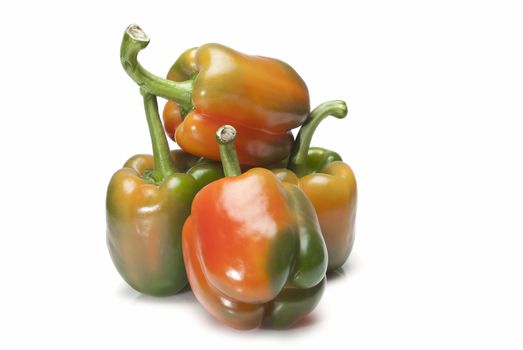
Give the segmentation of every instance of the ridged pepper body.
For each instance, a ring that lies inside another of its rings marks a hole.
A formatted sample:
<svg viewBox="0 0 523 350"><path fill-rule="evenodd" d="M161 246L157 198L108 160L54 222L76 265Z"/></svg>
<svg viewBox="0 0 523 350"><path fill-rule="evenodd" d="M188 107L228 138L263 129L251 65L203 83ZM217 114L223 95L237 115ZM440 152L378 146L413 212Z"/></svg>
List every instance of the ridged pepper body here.
<svg viewBox="0 0 523 350"><path fill-rule="evenodd" d="M323 292L327 265L327 254L314 209L301 190L296 186L280 182L276 176L267 169L254 168L239 176L223 178L208 185L199 192L193 202L191 214L183 227L183 252L187 274L192 289L200 303L216 318L230 327L248 329L262 325L273 328L287 328L311 311L318 303Z"/></svg>
<svg viewBox="0 0 523 350"><path fill-rule="evenodd" d="M180 125L181 118L167 127L167 133L172 134L175 126L175 141L187 152L215 160L219 160L219 151L214 139L214 133L220 125L229 124L235 127L239 135L236 141L236 147L240 163L252 165L264 165L274 163L288 156L292 148L293 138L290 130L303 124L307 117L310 107L308 89L304 82L292 67L281 61L270 58L246 55L219 44L206 44L197 48L190 49L183 53L169 71L167 78L176 81L183 81L194 78L192 94L193 109L188 112ZM164 110L164 120L171 120L177 106L171 101Z"/></svg>
<svg viewBox="0 0 523 350"><path fill-rule="evenodd" d="M200 159L181 151L171 151L173 162L176 168L187 173L176 173L166 177L159 185L149 178L149 171L155 167L152 155L137 155L132 157L111 177L106 196L107 242L111 257L117 269L125 281L139 292L154 295L167 295L176 293L187 284L181 247L181 235L183 224L189 215L192 201L198 190L209 182L223 176L221 168L213 164L200 163Z"/></svg>

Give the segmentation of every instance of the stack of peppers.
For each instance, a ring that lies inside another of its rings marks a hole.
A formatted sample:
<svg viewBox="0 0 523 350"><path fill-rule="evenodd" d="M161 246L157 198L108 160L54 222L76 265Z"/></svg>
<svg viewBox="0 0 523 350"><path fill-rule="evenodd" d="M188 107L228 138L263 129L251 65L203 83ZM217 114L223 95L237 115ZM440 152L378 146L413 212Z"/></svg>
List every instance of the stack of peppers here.
<svg viewBox="0 0 523 350"><path fill-rule="evenodd" d="M348 258L353 244L357 194L355 176L337 152L309 146L314 132L324 117L345 118L348 109L343 101L329 101L310 111L308 88L293 68L279 60L257 56L249 56L218 44L208 44L185 51L169 70L166 79L154 75L141 66L137 59L138 53L148 45L149 39L137 25L130 25L125 32L121 46L121 62L126 72L140 87L154 155L134 155L111 177L106 196L108 249L116 268L127 283L139 292L156 296L176 294L189 283L197 299L210 314L228 326L239 329L249 329L260 326L280 329L290 327L313 310L323 294L327 272L340 268ZM158 109L157 96L167 99L163 114L163 126ZM181 150L170 151L166 134L180 146ZM298 127L299 131L295 140L290 130Z"/></svg>

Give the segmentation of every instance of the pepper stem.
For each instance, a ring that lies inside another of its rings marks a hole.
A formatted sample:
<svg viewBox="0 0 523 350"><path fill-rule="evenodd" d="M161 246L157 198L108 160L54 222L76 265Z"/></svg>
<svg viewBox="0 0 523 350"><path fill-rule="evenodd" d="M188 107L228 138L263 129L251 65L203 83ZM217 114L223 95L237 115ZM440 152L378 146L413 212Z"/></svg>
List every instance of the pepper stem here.
<svg viewBox="0 0 523 350"><path fill-rule="evenodd" d="M328 116L333 116L339 119L344 118L347 114L347 106L345 102L340 100L334 100L325 102L316 107L310 114L308 119L301 127L293 146L289 160L288 168L292 170L300 177L306 172L306 164L308 153L313 135L316 129L323 119L324 119Z"/></svg>
<svg viewBox="0 0 523 350"><path fill-rule="evenodd" d="M176 82L159 77L151 73L141 66L137 59L138 53L148 46L150 40L143 30L137 24L132 24L126 29L121 43L120 56L121 64L128 75L143 89L148 93L167 99L173 100L187 109L192 109L192 98L193 80L189 80L181 82Z"/></svg>
<svg viewBox="0 0 523 350"><path fill-rule="evenodd" d="M140 91L143 97L145 111L152 144L154 161L154 169L151 175L155 182L160 183L166 177L175 173L176 171L173 161L171 157L170 151L158 110L157 97L141 89Z"/></svg>
<svg viewBox="0 0 523 350"><path fill-rule="evenodd" d="M219 128L216 133L216 139L219 145L220 156L222 164L223 169L225 176L237 176L241 174L240 164L237 155L234 145L234 141L236 137L236 131L234 127L230 125L224 125Z"/></svg>

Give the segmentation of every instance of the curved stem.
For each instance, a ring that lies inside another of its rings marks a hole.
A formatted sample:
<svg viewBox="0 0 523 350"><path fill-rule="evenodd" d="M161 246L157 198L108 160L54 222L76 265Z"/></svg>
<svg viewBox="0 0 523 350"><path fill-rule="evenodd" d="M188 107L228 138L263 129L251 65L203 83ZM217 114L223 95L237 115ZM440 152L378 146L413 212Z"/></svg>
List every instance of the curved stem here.
<svg viewBox="0 0 523 350"><path fill-rule="evenodd" d="M229 125L224 125L219 128L216 133L216 139L219 145L220 155L221 161L225 176L237 176L241 174L240 166L236 151L234 147L234 142L236 135L236 131L234 127Z"/></svg>
<svg viewBox="0 0 523 350"><path fill-rule="evenodd" d="M126 29L121 43L120 56L121 63L127 74L143 89L148 93L175 101L189 110L192 106L192 98L193 80L189 80L182 82L176 82L159 77L151 73L141 66L137 59L137 54L149 44L149 38L138 25L132 24Z"/></svg>
<svg viewBox="0 0 523 350"><path fill-rule="evenodd" d="M171 157L170 151L158 110L157 97L142 89L141 90L143 97L145 111L150 134L153 151L154 163L155 168L151 174L153 179L158 183L162 181L166 177L175 173L176 171L173 161Z"/></svg>
<svg viewBox="0 0 523 350"><path fill-rule="evenodd" d="M347 114L347 106L345 102L340 100L334 100L325 102L316 107L310 114L308 119L301 127L293 146L289 160L288 168L294 171L299 176L303 174L306 164L308 153L313 135L316 129L323 119L324 119L328 116L333 116L339 119L344 118Z"/></svg>

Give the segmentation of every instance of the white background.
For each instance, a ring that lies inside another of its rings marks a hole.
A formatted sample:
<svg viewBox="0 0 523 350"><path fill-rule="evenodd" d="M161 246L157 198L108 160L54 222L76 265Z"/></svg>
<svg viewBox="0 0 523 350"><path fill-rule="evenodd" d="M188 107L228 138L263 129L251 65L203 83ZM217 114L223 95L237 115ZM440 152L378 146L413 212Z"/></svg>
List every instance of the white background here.
<svg viewBox="0 0 523 350"><path fill-rule="evenodd" d="M387 1L335 2L324 0L312 6L299 2L267 1L235 3L226 1L113 2L77 4L73 2L21 1L0 4L1 51L0 58L1 227L0 262L0 349L32 348L75 349L183 349L187 348L274 349L285 347L363 349L521 349L523 345L523 169L522 165L523 69L523 12L516 1ZM356 245L343 274L330 278L324 298L311 317L297 328L282 332L259 330L243 332L226 328L209 317L190 293L159 299L140 295L125 285L111 263L105 243L105 190L110 177L131 154L151 152L139 91L120 66L119 47L124 28L136 21L151 37L151 45L139 56L146 67L162 76L182 50L208 42L220 42L244 52L281 58L293 66L308 83L313 106L328 99L345 99L349 105L349 118L325 120L312 144L338 150L355 171L360 185Z"/></svg>

